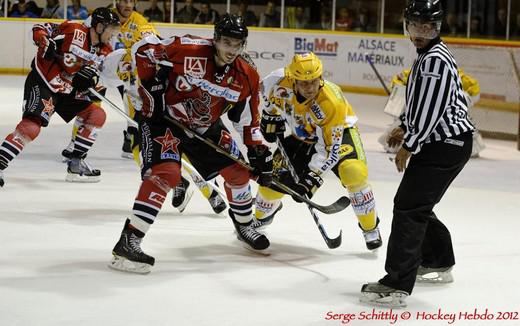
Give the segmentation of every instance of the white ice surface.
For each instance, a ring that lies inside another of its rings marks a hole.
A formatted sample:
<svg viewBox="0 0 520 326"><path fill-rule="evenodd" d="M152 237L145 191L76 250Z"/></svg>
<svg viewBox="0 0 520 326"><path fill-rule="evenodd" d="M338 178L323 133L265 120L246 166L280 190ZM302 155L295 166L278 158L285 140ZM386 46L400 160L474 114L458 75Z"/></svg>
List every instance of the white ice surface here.
<svg viewBox="0 0 520 326"><path fill-rule="evenodd" d="M54 116L50 126L5 170L6 185L0 191L0 326L67 325L217 325L340 325L342 320L326 320L327 312L360 314L373 309L358 303L359 290L363 282L378 280L384 273L386 242L390 231L393 197L401 177L376 140L390 119L382 113L385 98L347 94L360 119L360 127L370 167L370 179L374 189L385 245L377 255L366 251L352 208L333 216L319 215L332 237L343 229L343 245L335 250L327 249L305 207L284 198L284 207L267 231L272 244L269 256L260 256L245 250L235 238L229 218L214 215L205 199L197 191L184 214L180 215L167 202L143 243L144 250L157 258L152 273L143 276L116 272L107 268L113 246L117 240L124 221L129 214L139 183L139 174L134 162L120 158L122 131L126 123L107 107L108 121L89 156L90 163L102 170L102 181L97 184L73 184L65 182L66 165L61 162L60 152L68 142L71 125L65 125L59 116ZM417 286L408 301L409 321L398 320L395 325L447 325L448 321L418 321L416 312L442 312L458 314L476 309L496 314L501 311L520 311L519 277L520 261L519 237L520 221L520 155L513 142L486 140L487 148L478 159L472 159L436 208L436 213L451 230L457 259L454 284L434 287ZM24 77L0 77L0 135L2 139L13 130L20 119ZM338 182L331 177L313 199L320 203L329 203L344 193ZM520 325L520 321L465 321L457 319L453 325ZM392 320L380 321L352 320L349 325L390 325ZM116 92L109 95L118 102ZM375 312L389 312L376 308Z"/></svg>

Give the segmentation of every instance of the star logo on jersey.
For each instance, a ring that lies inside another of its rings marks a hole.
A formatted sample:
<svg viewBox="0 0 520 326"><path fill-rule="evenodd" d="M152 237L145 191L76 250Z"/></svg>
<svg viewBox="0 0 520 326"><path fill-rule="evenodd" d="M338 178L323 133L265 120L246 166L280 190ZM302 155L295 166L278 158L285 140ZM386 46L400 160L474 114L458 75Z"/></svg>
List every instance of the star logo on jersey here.
<svg viewBox="0 0 520 326"><path fill-rule="evenodd" d="M168 159L179 160L179 157L177 145L181 142L179 139L174 136L168 128L163 136L153 138L155 139L153 140L161 145L161 153L160 155L161 159Z"/></svg>
<svg viewBox="0 0 520 326"><path fill-rule="evenodd" d="M43 114L45 114L50 117L54 111L55 104L54 106L53 101L53 99L51 98L48 100L42 99L44 106L42 113Z"/></svg>

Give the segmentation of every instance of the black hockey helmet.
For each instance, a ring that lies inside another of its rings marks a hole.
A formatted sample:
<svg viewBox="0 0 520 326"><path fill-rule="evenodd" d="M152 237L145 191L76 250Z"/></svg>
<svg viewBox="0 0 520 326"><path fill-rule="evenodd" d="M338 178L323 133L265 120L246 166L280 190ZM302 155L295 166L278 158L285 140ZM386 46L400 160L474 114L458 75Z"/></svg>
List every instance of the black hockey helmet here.
<svg viewBox="0 0 520 326"><path fill-rule="evenodd" d="M240 39L246 41L248 34L248 30L242 16L227 13L214 25L214 39L217 40L222 36L225 36L233 38Z"/></svg>
<svg viewBox="0 0 520 326"><path fill-rule="evenodd" d="M99 7L94 10L91 16L91 26L95 28L99 23L103 24L105 26L118 26L120 25L120 21L118 16L111 10L107 8L103 7Z"/></svg>
<svg viewBox="0 0 520 326"><path fill-rule="evenodd" d="M410 21L416 21L424 23L432 23L441 22L443 18L443 12L441 4L441 0L410 0L410 1L404 11L404 16L405 20Z"/></svg>

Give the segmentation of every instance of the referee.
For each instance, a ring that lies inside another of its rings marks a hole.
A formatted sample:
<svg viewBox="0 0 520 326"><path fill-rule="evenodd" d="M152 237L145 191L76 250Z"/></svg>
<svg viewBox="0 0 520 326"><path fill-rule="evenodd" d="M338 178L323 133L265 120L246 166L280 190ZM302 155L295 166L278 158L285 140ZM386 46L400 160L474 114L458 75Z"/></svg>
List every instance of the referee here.
<svg viewBox="0 0 520 326"><path fill-rule="evenodd" d="M406 108L401 118L402 124L391 132L388 140L389 146L402 145L395 158L396 169L404 174L394 199L393 219L391 233L389 239L385 267L387 274L377 283L369 283L362 286L361 302L391 306L406 306L405 299L412 292L415 282L444 283L452 282L451 269L455 262L450 233L446 227L437 217L433 211L434 206L439 202L451 183L463 168L470 157L472 146L472 135L474 128L467 116L468 106L457 70L457 66L452 54L439 36L443 13L439 0L411 0L404 12L406 31L417 50L418 56L413 65L406 89Z"/></svg>

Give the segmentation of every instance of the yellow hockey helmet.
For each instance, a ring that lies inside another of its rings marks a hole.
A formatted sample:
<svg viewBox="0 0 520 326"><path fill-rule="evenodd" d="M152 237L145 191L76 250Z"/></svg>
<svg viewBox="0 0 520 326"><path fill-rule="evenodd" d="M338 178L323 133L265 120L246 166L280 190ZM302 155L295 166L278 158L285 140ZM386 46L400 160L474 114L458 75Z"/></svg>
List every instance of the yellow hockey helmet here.
<svg viewBox="0 0 520 326"><path fill-rule="evenodd" d="M318 78L322 76L323 66L321 60L312 52L307 52L309 53L297 54L295 55L290 65L288 65L285 72L291 78L295 80L310 80Z"/></svg>

